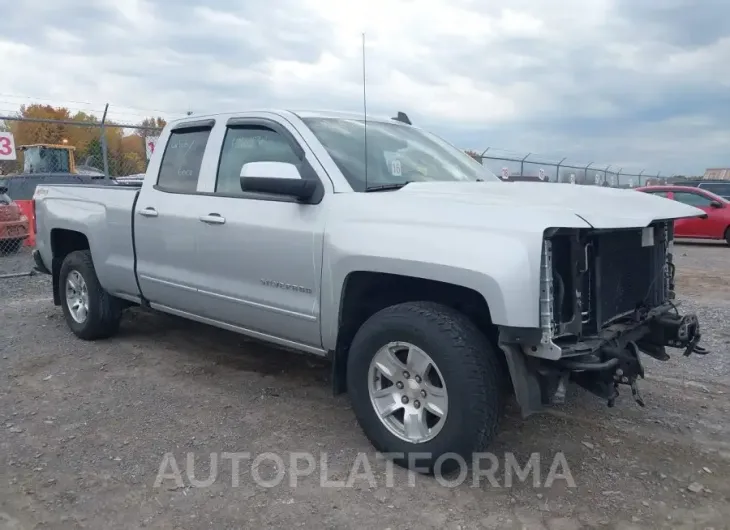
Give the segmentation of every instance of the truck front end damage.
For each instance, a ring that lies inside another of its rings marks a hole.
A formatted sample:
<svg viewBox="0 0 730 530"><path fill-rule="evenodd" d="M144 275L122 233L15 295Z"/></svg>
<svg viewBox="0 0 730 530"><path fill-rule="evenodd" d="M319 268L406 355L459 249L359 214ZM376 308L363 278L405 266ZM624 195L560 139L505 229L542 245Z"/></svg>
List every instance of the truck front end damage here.
<svg viewBox="0 0 730 530"><path fill-rule="evenodd" d="M673 225L671 221L658 221L644 228L606 230L586 229L551 229L546 231L542 250L540 276L540 328L501 327L499 341L508 361L518 401L525 416L538 411L546 405L561 402L565 397L567 381L572 381L607 401L613 407L621 385L629 386L638 405L644 405L638 386L638 379L645 377L640 352L665 362L669 358L666 347L680 348L685 356L709 353L699 345L701 336L699 322L695 314L681 314L674 300Z"/></svg>

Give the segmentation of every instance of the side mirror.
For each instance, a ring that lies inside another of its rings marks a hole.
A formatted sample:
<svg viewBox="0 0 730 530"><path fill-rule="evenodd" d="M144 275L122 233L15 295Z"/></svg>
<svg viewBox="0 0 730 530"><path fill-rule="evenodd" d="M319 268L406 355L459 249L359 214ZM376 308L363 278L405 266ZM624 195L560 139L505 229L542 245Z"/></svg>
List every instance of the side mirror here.
<svg viewBox="0 0 730 530"><path fill-rule="evenodd" d="M288 196L292 196L303 202L311 199L317 188L316 180L303 179L298 169L294 164L279 162L252 162L243 165L240 174L240 183L242 191Z"/></svg>
<svg viewBox="0 0 730 530"><path fill-rule="evenodd" d="M723 204L721 202L717 201L712 201L709 205L713 208L723 208Z"/></svg>

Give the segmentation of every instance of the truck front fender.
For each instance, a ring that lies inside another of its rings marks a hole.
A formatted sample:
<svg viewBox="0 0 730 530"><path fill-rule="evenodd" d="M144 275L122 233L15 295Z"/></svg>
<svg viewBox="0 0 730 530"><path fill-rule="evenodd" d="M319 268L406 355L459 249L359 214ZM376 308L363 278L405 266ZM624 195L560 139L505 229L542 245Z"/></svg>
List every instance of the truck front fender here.
<svg viewBox="0 0 730 530"><path fill-rule="evenodd" d="M337 340L343 291L348 275L355 272L385 273L436 281L471 289L482 295L488 305L493 324L520 327L539 327L539 272L542 235L537 233L499 232L492 230L468 230L439 226L408 225L394 226L369 223L344 223L329 231L324 252L322 302L322 336L324 349L334 350Z"/></svg>

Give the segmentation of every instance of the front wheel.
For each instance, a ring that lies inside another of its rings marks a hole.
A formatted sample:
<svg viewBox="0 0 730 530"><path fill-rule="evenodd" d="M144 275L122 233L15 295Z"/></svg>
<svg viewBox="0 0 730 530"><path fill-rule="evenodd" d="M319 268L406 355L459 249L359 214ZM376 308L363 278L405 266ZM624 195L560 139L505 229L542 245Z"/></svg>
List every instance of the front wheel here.
<svg viewBox="0 0 730 530"><path fill-rule="evenodd" d="M727 244L730 245L730 227L728 227L725 232L724 237L726 241Z"/></svg>
<svg viewBox="0 0 730 530"><path fill-rule="evenodd" d="M104 290L97 277L91 256L88 250L73 252L67 255L62 264L60 270L59 285L61 304L67 324L76 336L85 340L93 340L107 338L115 334L118 330L121 318L122 308L120 301Z"/></svg>
<svg viewBox="0 0 730 530"><path fill-rule="evenodd" d="M426 473L447 472L465 464L470 464L474 453L484 450L495 436L504 404L506 382L498 354L486 338L466 316L448 307L430 302L409 302L384 309L367 320L357 333L350 348L347 371L348 389L355 414L365 434L377 450L390 455L398 465Z"/></svg>

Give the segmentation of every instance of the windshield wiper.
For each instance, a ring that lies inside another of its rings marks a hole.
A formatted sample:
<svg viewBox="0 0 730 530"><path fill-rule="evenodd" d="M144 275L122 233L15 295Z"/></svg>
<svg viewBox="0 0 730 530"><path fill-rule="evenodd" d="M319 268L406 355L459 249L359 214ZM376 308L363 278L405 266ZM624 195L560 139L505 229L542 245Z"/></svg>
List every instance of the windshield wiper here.
<svg viewBox="0 0 730 530"><path fill-rule="evenodd" d="M401 189L412 181L406 181L398 183L392 183L373 186L368 187L363 191L367 192L380 191L394 190Z"/></svg>

